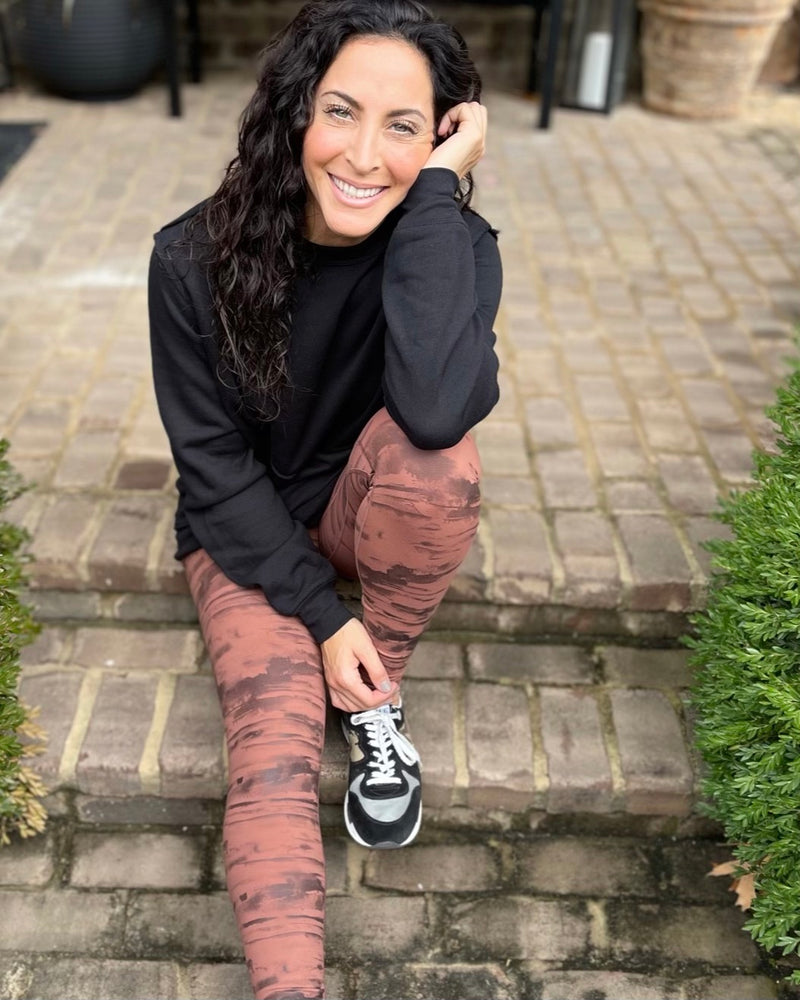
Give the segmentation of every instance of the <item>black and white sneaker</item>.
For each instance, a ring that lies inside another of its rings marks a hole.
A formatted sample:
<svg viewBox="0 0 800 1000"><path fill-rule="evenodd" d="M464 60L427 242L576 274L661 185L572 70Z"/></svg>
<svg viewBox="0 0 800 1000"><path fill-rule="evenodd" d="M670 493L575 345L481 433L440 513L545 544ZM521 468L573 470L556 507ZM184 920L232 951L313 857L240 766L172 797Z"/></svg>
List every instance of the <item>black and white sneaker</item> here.
<svg viewBox="0 0 800 1000"><path fill-rule="evenodd" d="M404 730L404 714L401 706L386 705L380 708L352 714L342 713L342 726L350 747L348 787L344 804L344 816L348 832L357 843L370 848L398 848L408 844L416 837L421 821L421 794L420 757Z"/></svg>

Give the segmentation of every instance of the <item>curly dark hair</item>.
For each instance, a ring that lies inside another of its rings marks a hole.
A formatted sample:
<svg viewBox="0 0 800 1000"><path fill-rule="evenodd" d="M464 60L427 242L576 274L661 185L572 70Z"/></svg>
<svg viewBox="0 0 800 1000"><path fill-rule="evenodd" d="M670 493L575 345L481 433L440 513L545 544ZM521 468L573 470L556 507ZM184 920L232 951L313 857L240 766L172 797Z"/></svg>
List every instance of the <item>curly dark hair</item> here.
<svg viewBox="0 0 800 1000"><path fill-rule="evenodd" d="M305 133L312 119L316 88L345 42L359 35L402 39L417 48L427 60L432 77L436 125L447 110L462 102L480 100L481 82L461 35L451 26L438 20L417 0L312 0L263 51L257 88L241 117L237 155L230 163L220 187L206 203L197 218L207 232L208 274L217 317L221 377L234 379L248 408L267 420L277 415L288 380L287 360L295 280L305 267L302 250L305 219L306 186L301 160ZM468 207L474 186L470 174L461 181L456 197L462 208Z"/></svg>

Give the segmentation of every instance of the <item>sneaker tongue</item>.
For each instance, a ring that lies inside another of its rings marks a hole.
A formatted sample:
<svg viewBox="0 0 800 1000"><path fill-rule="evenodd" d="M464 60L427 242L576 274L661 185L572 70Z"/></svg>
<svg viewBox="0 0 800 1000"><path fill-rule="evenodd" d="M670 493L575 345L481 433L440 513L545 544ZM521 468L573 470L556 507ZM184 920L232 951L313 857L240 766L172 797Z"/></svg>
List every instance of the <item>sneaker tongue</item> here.
<svg viewBox="0 0 800 1000"><path fill-rule="evenodd" d="M400 706L392 705L390 704L382 706L375 710L378 714L387 718L393 721L398 718L401 711Z"/></svg>

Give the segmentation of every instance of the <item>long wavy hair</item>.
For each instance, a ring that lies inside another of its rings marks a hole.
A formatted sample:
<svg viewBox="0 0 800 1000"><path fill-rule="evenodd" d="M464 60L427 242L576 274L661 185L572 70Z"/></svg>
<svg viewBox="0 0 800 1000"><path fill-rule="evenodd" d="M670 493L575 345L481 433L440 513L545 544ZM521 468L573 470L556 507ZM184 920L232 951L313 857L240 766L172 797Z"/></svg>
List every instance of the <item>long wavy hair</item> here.
<svg viewBox="0 0 800 1000"><path fill-rule="evenodd" d="M257 87L241 118L237 154L228 167L221 185L195 219L202 223L209 279L217 320L221 378L235 382L248 409L265 419L274 418L280 410L282 397L290 382L287 362L295 280L304 269L303 236L305 222L306 186L301 160L305 133L312 119L316 88L345 43L357 36L376 36L405 40L425 56L432 76L436 124L453 105L480 99L481 82L461 35L451 26L439 21L417 0L311 0L263 52ZM456 197L463 209L469 204L474 186L470 174L461 181Z"/></svg>

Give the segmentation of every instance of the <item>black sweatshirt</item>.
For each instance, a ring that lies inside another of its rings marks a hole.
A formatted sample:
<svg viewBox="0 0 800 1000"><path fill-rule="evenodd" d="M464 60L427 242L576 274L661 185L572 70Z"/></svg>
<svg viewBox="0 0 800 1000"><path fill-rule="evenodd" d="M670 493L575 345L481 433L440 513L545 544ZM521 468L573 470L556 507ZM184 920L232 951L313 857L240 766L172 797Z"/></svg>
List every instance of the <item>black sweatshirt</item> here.
<svg viewBox="0 0 800 1000"><path fill-rule="evenodd" d="M152 360L157 401L178 470L177 559L202 546L231 580L242 586L259 586L278 613L300 616L318 643L327 639L351 617L334 592L335 570L315 549L306 529L318 523L357 437L370 417L383 405L417 448L440 449L452 446L492 409L498 398L494 324L501 290L501 266L495 237L487 222L472 211L461 212L454 199L457 176L445 167L424 169L401 205L364 242L348 247L309 246L313 267L297 282L289 358L292 392L276 420L262 421L241 406L239 394L219 376L214 314L206 272L184 244L186 215L157 233L150 268L149 291Z"/></svg>

